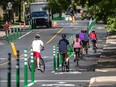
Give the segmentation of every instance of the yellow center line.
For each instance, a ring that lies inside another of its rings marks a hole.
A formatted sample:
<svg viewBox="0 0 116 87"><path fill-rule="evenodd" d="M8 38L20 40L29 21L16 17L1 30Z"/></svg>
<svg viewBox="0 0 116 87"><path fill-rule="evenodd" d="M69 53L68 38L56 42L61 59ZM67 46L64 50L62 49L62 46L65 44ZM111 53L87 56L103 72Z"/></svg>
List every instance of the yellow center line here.
<svg viewBox="0 0 116 87"><path fill-rule="evenodd" d="M0 65L1 68L2 66L8 64L10 62L5 62L1 64ZM12 61L16 60L16 58L15 58L10 61ZM21 57L25 54L23 54L19 57Z"/></svg>
<svg viewBox="0 0 116 87"><path fill-rule="evenodd" d="M46 42L46 44L50 43L59 33L64 29L62 27L55 35ZM5 63L0 64L0 68L1 67L4 65L8 64L8 62L3 62ZM16 60L16 58L15 58L10 61L12 61ZM24 55L23 53L20 57Z"/></svg>
<svg viewBox="0 0 116 87"><path fill-rule="evenodd" d="M48 44L60 33L63 29L62 27L55 35L46 42L46 44Z"/></svg>

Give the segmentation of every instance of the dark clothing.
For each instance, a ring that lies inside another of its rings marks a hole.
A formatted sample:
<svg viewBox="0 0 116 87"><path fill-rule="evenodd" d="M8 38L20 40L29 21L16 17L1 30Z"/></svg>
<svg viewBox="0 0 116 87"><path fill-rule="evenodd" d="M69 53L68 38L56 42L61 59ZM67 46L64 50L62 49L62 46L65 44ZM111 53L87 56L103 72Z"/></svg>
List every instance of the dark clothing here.
<svg viewBox="0 0 116 87"><path fill-rule="evenodd" d="M66 39L61 39L59 42L59 49L60 53L66 53L67 51L67 46L69 45L69 41Z"/></svg>

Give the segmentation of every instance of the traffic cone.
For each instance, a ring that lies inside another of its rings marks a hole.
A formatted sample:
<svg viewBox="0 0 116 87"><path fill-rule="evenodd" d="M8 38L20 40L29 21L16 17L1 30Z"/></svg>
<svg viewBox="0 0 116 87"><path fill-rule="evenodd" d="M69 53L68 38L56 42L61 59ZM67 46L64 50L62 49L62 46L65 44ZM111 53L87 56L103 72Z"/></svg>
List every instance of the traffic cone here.
<svg viewBox="0 0 116 87"><path fill-rule="evenodd" d="M24 21L24 26L23 24L24 28L26 28L26 25Z"/></svg>
<svg viewBox="0 0 116 87"><path fill-rule="evenodd" d="M55 27L59 26L58 25L56 21L54 21L52 26Z"/></svg>
<svg viewBox="0 0 116 87"><path fill-rule="evenodd" d="M72 23L75 23L75 19L73 15L72 19Z"/></svg>

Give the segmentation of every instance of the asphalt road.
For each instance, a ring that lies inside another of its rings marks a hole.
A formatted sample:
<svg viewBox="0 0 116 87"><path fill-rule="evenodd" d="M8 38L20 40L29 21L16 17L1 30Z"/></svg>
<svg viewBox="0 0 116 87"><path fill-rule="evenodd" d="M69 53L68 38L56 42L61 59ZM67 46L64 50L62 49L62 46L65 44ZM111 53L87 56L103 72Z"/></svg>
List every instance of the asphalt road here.
<svg viewBox="0 0 116 87"><path fill-rule="evenodd" d="M42 52L42 56L44 60L46 65L46 69L45 73L41 73L40 71L36 71L35 74L35 84L31 85L31 87L87 87L89 83L91 77L97 76L110 75L115 75L115 73L111 72L94 72L94 70L97 64L98 59L102 51L102 49L105 44L105 40L107 35L107 31L104 29L104 25L100 24L99 24L93 27L96 31L98 35L98 46L97 53L93 53L93 51L91 47L89 50L89 54L84 56L84 59L83 59L79 61L79 65L77 68L76 63L73 62L73 57L70 58L70 72L61 72L61 70L60 68L57 72L53 72L53 46L56 45L61 38L61 36L64 32L67 36L67 38L79 32L81 31L79 30L86 28L87 26L88 20L82 20L84 21L78 20L77 20L75 24L71 23L71 21L60 21L58 22L58 26L57 28L45 29L35 29L32 31L28 32L24 32L25 36L19 39L14 41L17 49L18 50L20 51L20 79L21 79L20 83L20 87L23 87L24 83L24 49L27 48L28 50L28 56L30 56L31 41L32 42L34 38L34 36L37 32L38 33L40 34L45 46L45 50ZM6 44L2 46L0 46L0 87L7 87L7 59L8 55L7 55L9 52L12 53L10 45ZM12 61L12 87L16 87L16 65L16 60ZM28 73L28 78L29 84L31 79L30 74L31 74L29 70ZM12 60L13 58L13 53L12 55Z"/></svg>

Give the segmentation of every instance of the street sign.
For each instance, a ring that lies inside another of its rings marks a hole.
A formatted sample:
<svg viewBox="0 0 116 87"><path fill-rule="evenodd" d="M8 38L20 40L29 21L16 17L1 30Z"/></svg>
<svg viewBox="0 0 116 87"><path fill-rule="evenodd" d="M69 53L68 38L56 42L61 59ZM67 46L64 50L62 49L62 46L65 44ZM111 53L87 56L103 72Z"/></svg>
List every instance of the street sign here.
<svg viewBox="0 0 116 87"><path fill-rule="evenodd" d="M8 4L8 9L12 9L12 4L13 3L9 2L8 2L7 6Z"/></svg>

